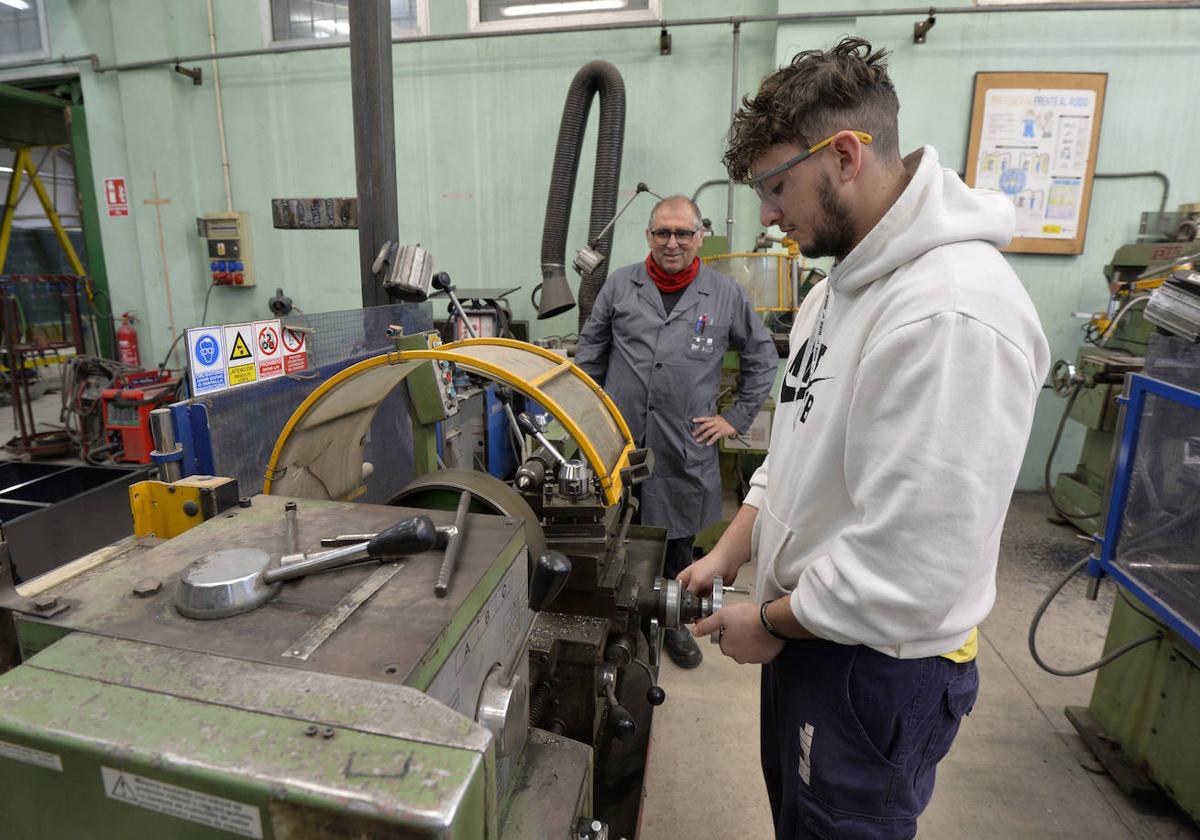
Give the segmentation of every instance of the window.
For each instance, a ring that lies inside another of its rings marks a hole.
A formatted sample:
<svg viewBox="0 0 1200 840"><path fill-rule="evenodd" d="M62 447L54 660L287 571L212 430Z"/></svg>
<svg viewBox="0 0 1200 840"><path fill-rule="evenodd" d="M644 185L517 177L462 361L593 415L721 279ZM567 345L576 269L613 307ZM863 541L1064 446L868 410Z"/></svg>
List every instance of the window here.
<svg viewBox="0 0 1200 840"><path fill-rule="evenodd" d="M42 0L0 0L0 64L44 57L48 55L48 43L42 6Z"/></svg>
<svg viewBox="0 0 1200 840"><path fill-rule="evenodd" d="M269 17L267 28L269 42L277 44L290 42L317 41L329 39L346 40L349 36L349 0L264 0L264 10ZM420 0L390 0L393 37L425 31L425 3Z"/></svg>
<svg viewBox="0 0 1200 840"><path fill-rule="evenodd" d="M500 29L529 28L635 20L655 20L659 18L660 0L471 0L472 29Z"/></svg>

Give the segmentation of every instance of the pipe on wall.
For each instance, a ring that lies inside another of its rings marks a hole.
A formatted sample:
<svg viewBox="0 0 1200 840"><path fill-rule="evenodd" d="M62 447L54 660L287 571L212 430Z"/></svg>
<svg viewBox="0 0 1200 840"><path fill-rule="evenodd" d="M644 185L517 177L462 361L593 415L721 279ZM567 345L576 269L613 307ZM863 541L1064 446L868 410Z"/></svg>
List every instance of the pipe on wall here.
<svg viewBox="0 0 1200 840"><path fill-rule="evenodd" d="M1160 2L1098 2L1018 3L1003 6L911 7L888 9L839 9L785 14L649 20L523 29L400 36L391 38L392 44L413 43L428 43L537 35L693 26L729 25L752 23L799 23L882 17L918 17L983 14L1126 11L1171 11L1200 9L1200 0L1164 0ZM5 71L54 64L65 64L88 61L95 73L131 71L211 59L221 60L265 55L347 48L349 41L297 44L225 52L214 55L204 53L106 65L102 64L98 55L93 53L35 60L4 67Z"/></svg>

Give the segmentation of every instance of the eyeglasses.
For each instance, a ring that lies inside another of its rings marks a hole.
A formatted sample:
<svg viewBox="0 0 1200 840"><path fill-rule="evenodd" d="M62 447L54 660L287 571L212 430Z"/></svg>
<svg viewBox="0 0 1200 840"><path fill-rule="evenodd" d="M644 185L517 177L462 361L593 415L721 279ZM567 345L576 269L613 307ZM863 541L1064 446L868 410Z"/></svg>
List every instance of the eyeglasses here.
<svg viewBox="0 0 1200 840"><path fill-rule="evenodd" d="M697 231L692 229L667 229L656 229L648 231L657 244L667 245L673 235L680 245L685 245L690 244Z"/></svg>
<svg viewBox="0 0 1200 840"><path fill-rule="evenodd" d="M750 184L761 201L771 203L774 198L769 194L775 190L768 191L763 184L769 179L787 171L829 145L841 132L839 131L817 144L764 173L751 179ZM869 145L873 139L869 133L851 129L850 133L854 134L864 145ZM775 187L777 188L782 185L782 181Z"/></svg>

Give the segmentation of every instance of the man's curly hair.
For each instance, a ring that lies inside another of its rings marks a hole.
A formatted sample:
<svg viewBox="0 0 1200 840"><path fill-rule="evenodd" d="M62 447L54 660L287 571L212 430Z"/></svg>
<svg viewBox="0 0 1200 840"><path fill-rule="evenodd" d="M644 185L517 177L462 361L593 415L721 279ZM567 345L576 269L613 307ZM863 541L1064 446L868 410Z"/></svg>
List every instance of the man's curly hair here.
<svg viewBox="0 0 1200 840"><path fill-rule="evenodd" d="M887 72L887 50L874 50L867 40L848 36L829 51L809 50L798 53L791 62L764 79L756 96L745 96L728 133L728 149L722 159L731 178L748 183L753 162L772 146L789 142L806 148L843 129L863 130L873 136L872 151L883 160L898 158L898 98Z"/></svg>

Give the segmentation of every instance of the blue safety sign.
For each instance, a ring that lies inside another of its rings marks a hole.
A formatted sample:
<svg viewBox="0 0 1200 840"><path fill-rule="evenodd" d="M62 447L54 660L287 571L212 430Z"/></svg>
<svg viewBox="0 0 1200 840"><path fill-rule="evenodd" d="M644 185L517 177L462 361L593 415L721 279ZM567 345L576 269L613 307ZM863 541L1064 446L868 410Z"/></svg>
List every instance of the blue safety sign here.
<svg viewBox="0 0 1200 840"><path fill-rule="evenodd" d="M210 367L219 362L220 358L220 352L218 344L215 338L211 335L204 335L196 342L195 351L195 358L198 365L202 367Z"/></svg>
<svg viewBox="0 0 1200 840"><path fill-rule="evenodd" d="M224 390L229 387L228 373L224 354L222 350L222 327L217 327L189 329L187 335L189 354L189 376L193 396Z"/></svg>

